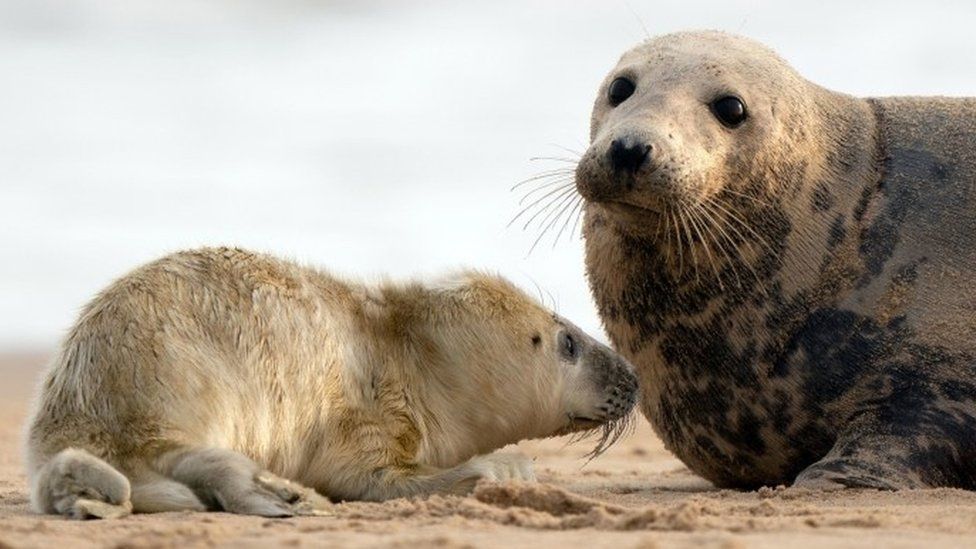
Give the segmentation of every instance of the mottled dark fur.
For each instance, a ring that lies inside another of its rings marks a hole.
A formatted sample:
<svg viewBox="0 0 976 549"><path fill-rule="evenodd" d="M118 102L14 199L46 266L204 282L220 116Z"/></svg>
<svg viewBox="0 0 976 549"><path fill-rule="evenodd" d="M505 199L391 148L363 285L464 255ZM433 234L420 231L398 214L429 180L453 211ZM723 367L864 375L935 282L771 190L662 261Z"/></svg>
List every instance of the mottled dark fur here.
<svg viewBox="0 0 976 549"><path fill-rule="evenodd" d="M680 162L680 153L666 148L650 161L646 177L616 188L601 163L601 148L620 131L656 140L655 125L708 124L707 118L669 120L684 113L679 107L662 114L639 110L667 94L636 96L628 110L609 110L597 100L591 149L579 164L577 186L587 201L585 225L588 279L610 339L640 369L644 412L669 448L690 467L719 486L747 488L793 482L807 486L902 488L932 486L976 487L976 99L912 98L860 99L830 92L804 81L769 51L749 41L716 33L664 36L639 47L621 59L621 71L632 70L641 90L640 69L662 90L674 66L673 80L716 77L693 68L721 66L732 83L715 83L722 90L759 74L769 74L762 91L726 90L748 95L757 118L755 128L695 130L725 156L714 160L722 176L694 177L695 166L661 169L653 163ZM703 259L694 269L675 267L675 243L648 194L665 203L718 198L750 228L731 235L738 253L721 255L714 241L692 233L685 244L702 259L711 247L714 273ZM647 223L630 209L624 216L611 202L646 208ZM662 182L659 175L682 170L691 175ZM645 67L627 60L649 58Z"/></svg>

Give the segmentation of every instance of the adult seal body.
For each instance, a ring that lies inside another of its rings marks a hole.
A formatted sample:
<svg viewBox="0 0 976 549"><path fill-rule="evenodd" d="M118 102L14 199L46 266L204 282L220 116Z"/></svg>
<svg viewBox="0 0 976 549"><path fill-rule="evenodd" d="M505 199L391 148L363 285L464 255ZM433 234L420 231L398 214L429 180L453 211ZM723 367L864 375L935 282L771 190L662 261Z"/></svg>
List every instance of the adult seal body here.
<svg viewBox="0 0 976 549"><path fill-rule="evenodd" d="M269 256L235 249L204 249L174 254L139 268L108 287L85 308L45 378L29 428L27 446L34 509L78 518L119 516L139 512L218 509L234 513L276 516L327 511L329 498L379 500L402 496L464 492L480 479L534 478L527 458L488 452L519 440L603 427L601 449L615 438L636 397L637 381L626 361L498 276L463 271L440 279L362 284Z"/></svg>
<svg viewBox="0 0 976 549"><path fill-rule="evenodd" d="M747 488L788 483L810 487L868 487L892 489L943 486L976 489L976 100L968 98L859 98L829 91L805 80L775 54L754 41L716 32L691 32L655 38L625 53L602 85L592 115L591 144L577 166L576 187L585 199L584 232L588 280L612 344L636 365L642 388L642 409L668 447L692 469L719 486Z"/></svg>

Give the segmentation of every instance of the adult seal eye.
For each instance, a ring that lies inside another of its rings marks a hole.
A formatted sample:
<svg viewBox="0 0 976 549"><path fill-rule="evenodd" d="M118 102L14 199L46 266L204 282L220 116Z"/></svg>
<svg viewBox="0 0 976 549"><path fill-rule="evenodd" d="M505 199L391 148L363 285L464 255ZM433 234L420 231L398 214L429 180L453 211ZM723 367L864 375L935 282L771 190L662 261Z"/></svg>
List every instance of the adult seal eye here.
<svg viewBox="0 0 976 549"><path fill-rule="evenodd" d="M740 98L733 96L725 96L714 101L711 106L714 114L723 124L731 128L737 127L746 120L748 116L746 108L743 102Z"/></svg>
<svg viewBox="0 0 976 549"><path fill-rule="evenodd" d="M623 77L619 77L614 80L611 83L608 90L608 98L611 105L615 107L630 97L634 92L636 88L635 84L629 79Z"/></svg>
<svg viewBox="0 0 976 549"><path fill-rule="evenodd" d="M570 359L575 359L578 353L578 345L573 336L566 332L561 335L561 349L564 356Z"/></svg>

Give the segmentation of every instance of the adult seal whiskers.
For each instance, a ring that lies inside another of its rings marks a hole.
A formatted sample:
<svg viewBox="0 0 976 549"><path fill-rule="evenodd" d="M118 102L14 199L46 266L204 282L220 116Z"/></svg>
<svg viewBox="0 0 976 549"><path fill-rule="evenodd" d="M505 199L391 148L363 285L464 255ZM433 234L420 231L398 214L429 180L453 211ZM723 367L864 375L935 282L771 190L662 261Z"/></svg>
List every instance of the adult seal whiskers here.
<svg viewBox="0 0 976 549"><path fill-rule="evenodd" d="M865 487L892 489L941 486L976 487L976 98L859 98L833 92L808 82L770 50L754 41L717 32L687 32L654 38L625 53L601 86L592 115L591 144L576 168L576 187L585 199L584 231L588 280L612 343L638 368L644 412L666 444L687 466L719 486L747 488L784 483L820 488Z"/></svg>

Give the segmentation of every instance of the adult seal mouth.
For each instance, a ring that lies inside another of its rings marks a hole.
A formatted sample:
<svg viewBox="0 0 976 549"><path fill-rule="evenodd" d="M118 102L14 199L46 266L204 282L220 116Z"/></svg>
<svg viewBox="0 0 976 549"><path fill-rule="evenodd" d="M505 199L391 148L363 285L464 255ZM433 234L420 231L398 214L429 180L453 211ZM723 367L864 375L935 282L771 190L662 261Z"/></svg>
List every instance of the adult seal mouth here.
<svg viewBox="0 0 976 549"><path fill-rule="evenodd" d="M654 38L625 53L601 85L592 111L590 145L575 166L575 190L582 197L587 279L612 344L636 366L641 382L641 409L669 449L695 471L719 486L747 488L790 483L811 487L903 488L945 486L976 488L976 290L976 98L858 98L827 90L806 80L768 48L754 41L718 32L686 32Z"/></svg>
<svg viewBox="0 0 976 549"><path fill-rule="evenodd" d="M662 213L660 209L634 204L619 200L607 200L599 202L592 202L592 204L598 205L610 215L620 219L623 223L642 224L640 225L648 224L661 215Z"/></svg>

